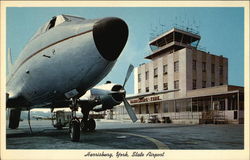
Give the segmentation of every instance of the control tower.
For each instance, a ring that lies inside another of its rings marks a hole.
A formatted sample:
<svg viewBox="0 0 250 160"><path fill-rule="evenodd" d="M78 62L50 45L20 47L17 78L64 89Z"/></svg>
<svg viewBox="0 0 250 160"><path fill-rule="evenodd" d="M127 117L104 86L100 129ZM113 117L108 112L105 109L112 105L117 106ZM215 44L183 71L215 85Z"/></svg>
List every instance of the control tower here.
<svg viewBox="0 0 250 160"><path fill-rule="evenodd" d="M198 49L198 47L201 37L196 33L190 31L174 28L158 36L148 43L151 49L151 53L144 58L151 60L150 62L141 65L135 69L135 93L154 92L164 90L179 90L168 94L169 97L187 97L187 91L223 85L228 85L228 59L222 56L215 55Z"/></svg>
<svg viewBox="0 0 250 160"><path fill-rule="evenodd" d="M148 59L152 59L157 57L164 53L164 54L168 53L172 53L184 48L197 48L198 45L201 38L200 36L191 32L189 32L175 28L174 28L169 31L168 31L161 35L155 38L151 41L149 43L150 47L153 53L144 58Z"/></svg>

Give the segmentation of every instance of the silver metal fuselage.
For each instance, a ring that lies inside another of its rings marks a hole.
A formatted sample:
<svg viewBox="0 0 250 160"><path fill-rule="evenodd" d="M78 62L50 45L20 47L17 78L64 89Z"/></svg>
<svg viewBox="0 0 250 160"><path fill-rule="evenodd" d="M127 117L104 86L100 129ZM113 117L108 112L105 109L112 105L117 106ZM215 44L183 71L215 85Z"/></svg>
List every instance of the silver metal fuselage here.
<svg viewBox="0 0 250 160"><path fill-rule="evenodd" d="M110 71L117 60L111 61L107 60L101 55L96 47L92 31L94 23L99 20L84 20L82 21L78 21L66 22L59 25L30 40L21 53L15 63L7 78L7 92L10 98L21 96L25 98L31 105L51 102L62 99L66 99L65 94L66 93L75 89L81 90L78 96L80 96L89 89L94 86L104 78Z"/></svg>

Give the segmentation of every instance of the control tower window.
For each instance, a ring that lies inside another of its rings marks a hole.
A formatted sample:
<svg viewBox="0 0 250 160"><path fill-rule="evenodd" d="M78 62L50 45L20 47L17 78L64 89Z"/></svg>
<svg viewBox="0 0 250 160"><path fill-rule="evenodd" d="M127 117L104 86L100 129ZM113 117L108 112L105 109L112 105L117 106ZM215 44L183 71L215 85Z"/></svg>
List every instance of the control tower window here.
<svg viewBox="0 0 250 160"><path fill-rule="evenodd" d="M56 17L53 17L49 24L48 30L54 27L56 22Z"/></svg>

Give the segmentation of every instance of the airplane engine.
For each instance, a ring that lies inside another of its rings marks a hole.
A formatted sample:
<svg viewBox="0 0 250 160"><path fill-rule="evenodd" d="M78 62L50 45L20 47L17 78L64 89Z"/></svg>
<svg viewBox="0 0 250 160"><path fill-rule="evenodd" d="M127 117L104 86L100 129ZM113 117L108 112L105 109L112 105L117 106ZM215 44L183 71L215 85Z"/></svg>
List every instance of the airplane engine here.
<svg viewBox="0 0 250 160"><path fill-rule="evenodd" d="M125 95L125 92L122 86L121 85L113 84L106 84L104 90L102 90L102 94L98 96L100 100L101 104L93 108L94 111L102 111L108 109L112 109L114 105L115 106L118 105L122 102Z"/></svg>

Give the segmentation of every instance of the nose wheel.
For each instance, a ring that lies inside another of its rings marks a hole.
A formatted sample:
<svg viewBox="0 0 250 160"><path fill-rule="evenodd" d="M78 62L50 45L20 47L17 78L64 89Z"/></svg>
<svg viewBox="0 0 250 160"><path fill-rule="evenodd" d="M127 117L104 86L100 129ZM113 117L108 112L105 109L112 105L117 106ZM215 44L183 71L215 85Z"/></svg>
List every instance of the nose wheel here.
<svg viewBox="0 0 250 160"><path fill-rule="evenodd" d="M78 119L77 120L73 119L70 124L70 128L69 129L71 141L76 142L78 142L80 139L80 123Z"/></svg>
<svg viewBox="0 0 250 160"><path fill-rule="evenodd" d="M69 132L71 140L71 141L75 142L79 142L80 140L80 122L76 115L76 111L78 110L77 104L77 100L75 99L73 99L72 102L72 106L70 107L72 111L72 118L69 125Z"/></svg>
<svg viewBox="0 0 250 160"><path fill-rule="evenodd" d="M82 107L81 110L83 117L81 121L77 118L76 113L77 109L78 111L77 101L78 100L74 99L72 101L72 106L70 107L72 111L72 118L69 125L69 130L71 141L76 142L80 141L80 130L85 131L95 131L96 125L96 123L94 119L92 118L88 119L89 114L90 110L90 108L86 107Z"/></svg>

